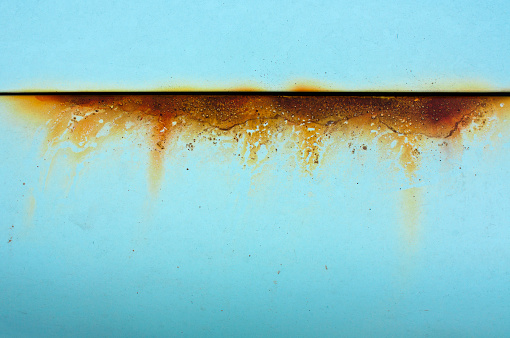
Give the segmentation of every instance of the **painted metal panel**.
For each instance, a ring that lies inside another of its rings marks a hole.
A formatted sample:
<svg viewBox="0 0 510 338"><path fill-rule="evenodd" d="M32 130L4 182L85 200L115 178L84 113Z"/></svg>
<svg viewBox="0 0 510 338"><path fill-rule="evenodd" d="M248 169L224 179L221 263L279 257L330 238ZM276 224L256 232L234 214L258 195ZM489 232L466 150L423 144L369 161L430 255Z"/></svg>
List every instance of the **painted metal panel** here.
<svg viewBox="0 0 510 338"><path fill-rule="evenodd" d="M510 89L507 1L348 2L344 1L171 2L21 1L0 2L0 156L0 336L423 336L506 336L510 330L510 232L509 228L510 170L509 98L502 92ZM81 94L76 91L170 91L165 93ZM67 92L71 95L11 95L33 92ZM414 95L387 91L436 91ZM297 94L296 90L324 92Z"/></svg>
<svg viewBox="0 0 510 338"><path fill-rule="evenodd" d="M452 335L503 336L509 334L510 286L509 171L508 97L496 96L407 96L391 97L319 96L246 94L242 95L91 95L1 97L0 196L1 225L0 230L0 333L5 336L177 336L338 336Z"/></svg>
<svg viewBox="0 0 510 338"><path fill-rule="evenodd" d="M415 2L396 0L382 2L377 0L355 1L281 1L259 0L255 2L237 1L172 1L148 0L141 2L126 1L28 0L23 1L3 0L0 4L1 33L0 38L0 91L54 90L63 91L107 90L156 90L179 89L220 90L244 87L253 87L264 90L287 90L297 84L315 84L327 89L352 91L407 91L510 90L510 69L506 60L510 60L508 2L504 0L470 1L451 1L431 0Z"/></svg>

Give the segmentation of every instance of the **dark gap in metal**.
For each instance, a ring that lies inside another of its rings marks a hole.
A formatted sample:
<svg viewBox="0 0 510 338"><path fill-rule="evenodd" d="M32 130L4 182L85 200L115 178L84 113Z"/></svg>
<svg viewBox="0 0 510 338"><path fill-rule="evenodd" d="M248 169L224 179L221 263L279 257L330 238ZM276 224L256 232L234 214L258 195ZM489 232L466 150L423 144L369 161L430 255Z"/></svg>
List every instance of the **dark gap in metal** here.
<svg viewBox="0 0 510 338"><path fill-rule="evenodd" d="M54 92L46 91L39 91L37 92L0 92L0 96L42 96L46 95L57 96L66 96L107 95L198 95L209 95L226 96L233 95L256 96L398 96L402 97L407 96L489 96L495 97L502 96L510 96L510 92L411 92L407 91L403 92L393 91L384 92L370 91L359 92L359 91L342 92L328 91L234 91L71 91L67 92L63 91Z"/></svg>

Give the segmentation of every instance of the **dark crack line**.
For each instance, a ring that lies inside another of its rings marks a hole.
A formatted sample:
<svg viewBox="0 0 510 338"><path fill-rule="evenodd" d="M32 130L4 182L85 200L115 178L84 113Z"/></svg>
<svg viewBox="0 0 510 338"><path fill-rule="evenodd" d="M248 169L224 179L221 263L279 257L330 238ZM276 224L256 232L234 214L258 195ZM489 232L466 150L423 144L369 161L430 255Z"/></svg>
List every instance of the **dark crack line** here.
<svg viewBox="0 0 510 338"><path fill-rule="evenodd" d="M450 130L446 136L436 136L425 133L415 132L417 133L409 133L401 132L396 129L383 121L379 120L380 123L387 127L391 131L400 135L409 136L410 134L417 135L425 136L431 138L443 138L445 139L451 137L457 131L460 124L462 122L466 120L466 116L464 116L456 122L455 123L452 129Z"/></svg>
<svg viewBox="0 0 510 338"><path fill-rule="evenodd" d="M466 118L466 116L463 116L460 120L455 123L453 129L451 130L450 131L445 138L445 139L450 137L458 130L460 123L464 121Z"/></svg>

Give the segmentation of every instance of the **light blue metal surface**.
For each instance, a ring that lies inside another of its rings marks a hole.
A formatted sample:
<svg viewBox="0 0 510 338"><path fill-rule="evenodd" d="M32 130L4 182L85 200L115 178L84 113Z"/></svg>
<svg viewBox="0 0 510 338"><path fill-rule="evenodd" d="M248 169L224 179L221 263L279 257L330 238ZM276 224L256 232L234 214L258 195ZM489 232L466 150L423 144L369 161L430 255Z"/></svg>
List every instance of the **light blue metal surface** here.
<svg viewBox="0 0 510 338"><path fill-rule="evenodd" d="M326 160L309 174L299 169L292 149L255 166L225 155L224 142L199 141L192 152L187 149L185 139L176 138L168 148L163 179L155 194L148 183L151 160L140 131L124 139L112 139L78 162L72 156L80 149L65 143L61 149L48 149L44 122L21 115L7 96L0 99L0 336L342 336L506 336L510 329L510 235L509 220L510 138L507 120L494 119L472 138L469 133L447 146L426 141L420 166L411 176L397 169L402 164L376 145L352 155L345 142L329 143L322 151ZM0 3L0 91L53 90L156 90L172 88L219 89L252 86L267 90L287 89L297 83L314 84L338 90L508 90L510 83L507 1L426 1L411 4L404 1L351 3L343 2L160 2L4 1Z"/></svg>
<svg viewBox="0 0 510 338"><path fill-rule="evenodd" d="M4 336L166 336L170 335L201 336L316 336L323 335L424 336L505 336L510 328L510 269L507 260L510 254L510 230L508 226L510 144L506 120L494 119L474 138L467 130L459 143L424 141L421 163L412 178L398 169L399 162L374 141L367 151L353 155L346 143L331 142L323 149L324 159L310 176L292 165L292 149L257 165L248 165L223 150L227 140L216 145L207 140L197 140L193 152L186 149L186 139L178 137L168 145L165 175L157 194L151 194L147 181L150 152L140 144L141 135L112 140L77 162L68 156L76 151L69 143L53 151L45 149L45 124L17 116L7 97L1 100L0 151L3 163L0 169L1 190L0 269L0 333Z"/></svg>
<svg viewBox="0 0 510 338"><path fill-rule="evenodd" d="M503 0L477 1L368 1L267 1L168 1L148 0L143 2L65 1L20 1L4 0L0 5L1 32L0 41L0 91L21 90L157 90L187 86L197 89L225 89L242 86L253 86L266 90L288 89L297 82L307 84L311 81L336 90L510 90L510 69L506 60L510 59L508 2Z"/></svg>

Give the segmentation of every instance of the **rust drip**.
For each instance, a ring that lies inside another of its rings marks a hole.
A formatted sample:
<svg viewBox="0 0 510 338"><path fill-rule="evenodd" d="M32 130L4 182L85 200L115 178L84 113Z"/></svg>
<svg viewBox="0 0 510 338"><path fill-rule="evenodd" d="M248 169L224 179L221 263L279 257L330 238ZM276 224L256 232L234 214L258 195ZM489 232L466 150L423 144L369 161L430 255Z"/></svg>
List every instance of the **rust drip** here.
<svg viewBox="0 0 510 338"><path fill-rule="evenodd" d="M185 134L193 141L202 136L214 142L223 137L222 142L231 142L237 150L233 153L240 158L244 158L247 165L259 165L280 151L293 149L295 157L304 171L311 173L320 165L327 144L358 141L359 145L351 148L352 153L370 150L375 139L381 148L387 149L397 157L410 180L419 167L420 145L424 139L450 140L455 138L474 121L482 121L494 107L494 98L477 96L339 96L323 94L311 95L261 95L254 93L239 95L228 94L212 95L192 93L184 95L50 95L17 98L22 113L31 118L44 121L48 129L46 149L58 149L63 143L72 144L75 150L69 151L69 156L79 161L102 146L111 137L123 138L134 132L142 133L150 152L149 171L149 187L152 192L156 192L163 178L165 157L173 140Z"/></svg>
<svg viewBox="0 0 510 338"><path fill-rule="evenodd" d="M76 165L68 170L70 177L78 174L76 168L100 150L108 151L108 157L113 145L134 144L142 149L141 154L148 154L147 163L148 190L153 198L157 196L167 172L165 166L171 156L180 151L180 156L199 147L222 157L219 161L238 160L243 168L252 167L252 181L263 166L266 171L289 165L306 175L315 175L324 163L333 164L335 170L345 172L349 181L368 166L385 168L384 180L394 180L392 193L398 194L401 228L405 254L412 257L417 251L421 229L422 207L425 201L422 164L440 160L456 162L464 150L464 143L479 139L483 133L490 130L491 120L500 122L499 131L488 138L495 144L501 142L510 122L507 115L510 98L475 96L340 96L323 94L309 95L267 95L254 93L214 95L190 94L142 95L53 95L13 97L19 115L41 125L47 132L42 152L49 161L48 170L62 165L61 157ZM33 196L28 199L27 223L31 223L36 204Z"/></svg>

